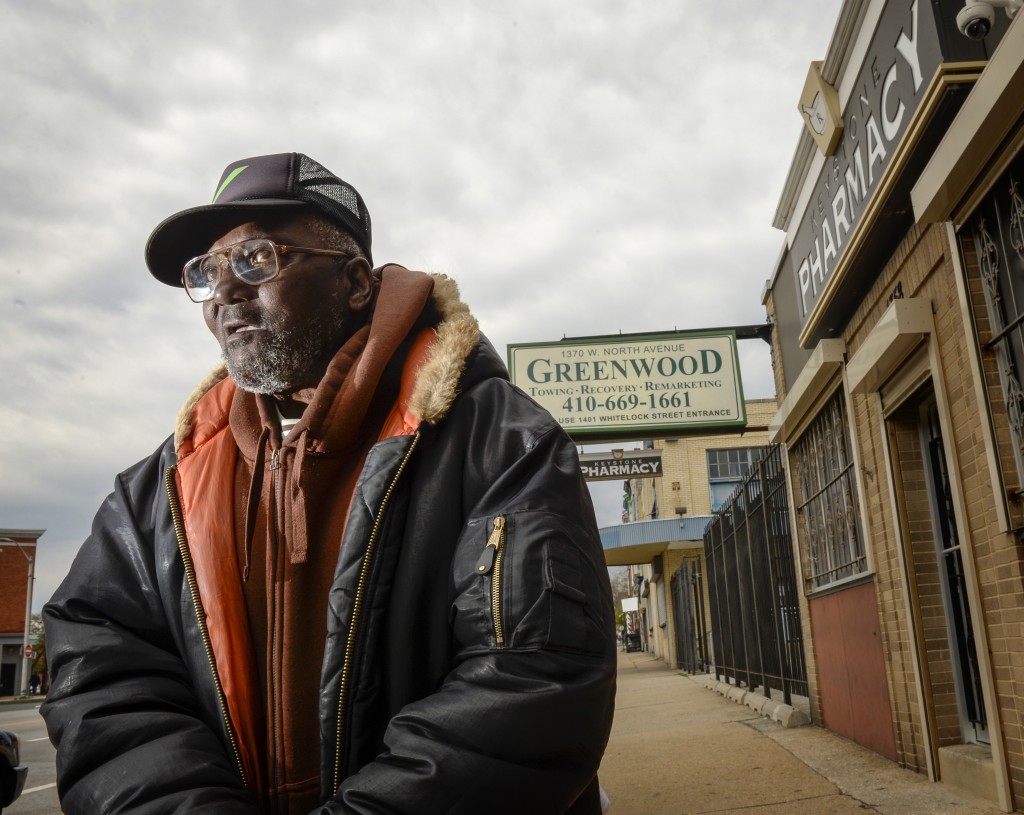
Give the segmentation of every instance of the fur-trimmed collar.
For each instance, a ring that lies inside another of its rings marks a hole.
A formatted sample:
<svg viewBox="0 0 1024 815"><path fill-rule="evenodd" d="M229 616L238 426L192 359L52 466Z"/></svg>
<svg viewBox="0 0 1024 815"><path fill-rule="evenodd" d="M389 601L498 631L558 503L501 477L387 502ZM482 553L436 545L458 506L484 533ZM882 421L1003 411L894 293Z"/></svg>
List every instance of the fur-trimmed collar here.
<svg viewBox="0 0 1024 815"><path fill-rule="evenodd" d="M440 322L435 330L438 339L432 344L429 358L419 369L409 402L410 412L426 424L437 424L447 415L457 395L460 381L468 358L480 339L479 323L461 299L457 283L444 274L430 274L434 282L431 298L433 305L440 317ZM174 444L176 451L195 430L194 412L199 400L228 376L225 365L221 362L197 386L179 410L175 428Z"/></svg>

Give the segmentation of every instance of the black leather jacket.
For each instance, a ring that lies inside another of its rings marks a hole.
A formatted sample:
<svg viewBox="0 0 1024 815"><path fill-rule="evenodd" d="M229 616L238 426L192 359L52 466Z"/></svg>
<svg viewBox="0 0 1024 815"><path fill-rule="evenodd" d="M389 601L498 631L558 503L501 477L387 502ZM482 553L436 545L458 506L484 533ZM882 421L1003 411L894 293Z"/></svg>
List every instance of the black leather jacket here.
<svg viewBox="0 0 1024 815"><path fill-rule="evenodd" d="M611 593L592 508L573 444L546 412L509 384L502 360L482 337L466 361L456 398L414 434L387 439L372 448L359 481L326 613L328 634L321 676L320 741L324 813L600 813L595 777L612 723L615 650ZM165 475L177 459L170 439L155 454L119 476L62 586L44 610L52 684L42 712L58 752L59 793L66 813L256 813L240 775L223 688L190 585L194 578L177 539Z"/></svg>

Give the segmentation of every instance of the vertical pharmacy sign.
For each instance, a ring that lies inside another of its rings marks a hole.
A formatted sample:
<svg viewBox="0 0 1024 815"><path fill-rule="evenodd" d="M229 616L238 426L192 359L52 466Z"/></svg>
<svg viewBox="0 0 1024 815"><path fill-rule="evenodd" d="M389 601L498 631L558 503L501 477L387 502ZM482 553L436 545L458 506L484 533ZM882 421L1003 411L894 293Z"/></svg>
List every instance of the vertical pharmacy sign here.
<svg viewBox="0 0 1024 815"><path fill-rule="evenodd" d="M734 330L722 332L601 337L557 342L509 345L508 354L510 375L515 384L551 412L572 438L613 440L664 435L682 435L714 429L745 427L746 417Z"/></svg>

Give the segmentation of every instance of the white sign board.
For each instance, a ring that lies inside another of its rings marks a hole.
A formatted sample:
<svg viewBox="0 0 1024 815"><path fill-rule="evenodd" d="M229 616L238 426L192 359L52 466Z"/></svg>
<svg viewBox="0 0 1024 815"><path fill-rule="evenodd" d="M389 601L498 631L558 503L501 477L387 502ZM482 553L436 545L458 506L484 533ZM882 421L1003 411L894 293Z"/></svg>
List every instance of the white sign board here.
<svg viewBox="0 0 1024 815"><path fill-rule="evenodd" d="M509 371L513 382L547 409L572 437L634 438L658 435L679 435L688 431L745 426L746 418L734 332L596 338L579 341L509 345Z"/></svg>
<svg viewBox="0 0 1024 815"><path fill-rule="evenodd" d="M635 597L622 598L621 603L622 611L625 613L638 611L638 599Z"/></svg>

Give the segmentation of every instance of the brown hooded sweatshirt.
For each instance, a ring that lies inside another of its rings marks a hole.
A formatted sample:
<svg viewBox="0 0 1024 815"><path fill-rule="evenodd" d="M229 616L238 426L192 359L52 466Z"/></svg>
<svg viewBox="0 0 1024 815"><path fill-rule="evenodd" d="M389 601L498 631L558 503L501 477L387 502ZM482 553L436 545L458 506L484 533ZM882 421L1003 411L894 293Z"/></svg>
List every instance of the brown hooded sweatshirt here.
<svg viewBox="0 0 1024 815"><path fill-rule="evenodd" d="M429 275L389 266L383 275L370 323L355 333L336 354L307 409L286 439L282 440L273 398L235 390L228 419L239 453L235 467L234 493L236 553L241 574L263 703L265 742L256 746L266 773L271 814L308 813L320 803L320 740L318 714L320 672L326 635L327 603L349 507L363 463L395 401L409 343L420 328L433 322L425 310L434 284Z"/></svg>

